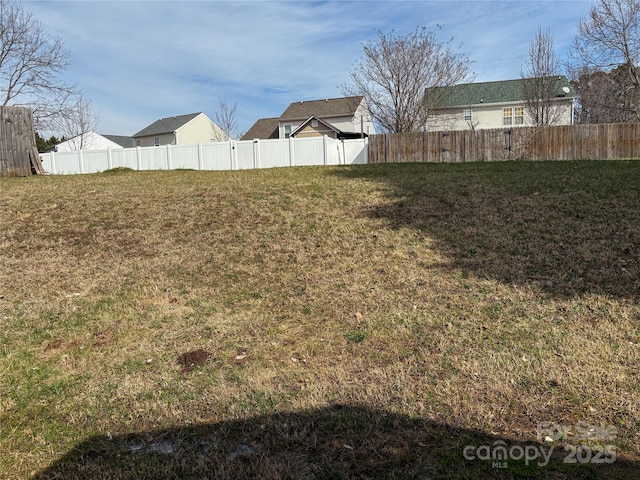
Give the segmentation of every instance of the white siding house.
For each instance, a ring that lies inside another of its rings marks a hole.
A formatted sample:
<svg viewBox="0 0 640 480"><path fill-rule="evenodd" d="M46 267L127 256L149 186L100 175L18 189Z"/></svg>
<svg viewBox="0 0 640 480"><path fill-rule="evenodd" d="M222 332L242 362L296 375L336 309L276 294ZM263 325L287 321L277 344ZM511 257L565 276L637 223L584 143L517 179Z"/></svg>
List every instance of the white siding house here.
<svg viewBox="0 0 640 480"><path fill-rule="evenodd" d="M527 112L527 101L524 92L524 79L464 84L447 87L436 107L429 109L426 130L432 131L453 130L486 129L535 125ZM573 125L574 101L577 95L573 87L565 76L559 76L555 81L554 96L551 100L552 105L549 110L554 125Z"/></svg>
<svg viewBox="0 0 640 480"><path fill-rule="evenodd" d="M133 146L133 141L131 137L126 137L106 135L102 135L92 131L90 131L74 137L58 144L54 147L56 152L70 152L84 150L100 150L109 148L116 149L124 148L127 146ZM124 145L120 139L125 139L127 138L131 141L129 145Z"/></svg>

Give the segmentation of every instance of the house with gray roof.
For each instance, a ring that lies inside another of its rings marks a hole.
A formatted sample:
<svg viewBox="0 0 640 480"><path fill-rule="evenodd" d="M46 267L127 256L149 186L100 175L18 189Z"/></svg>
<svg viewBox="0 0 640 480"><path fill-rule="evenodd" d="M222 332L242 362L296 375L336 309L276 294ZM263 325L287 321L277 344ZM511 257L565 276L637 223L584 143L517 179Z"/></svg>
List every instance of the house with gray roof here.
<svg viewBox="0 0 640 480"><path fill-rule="evenodd" d="M102 136L111 141L119 145L123 148L130 148L135 146L135 143L133 137L127 136L102 134Z"/></svg>
<svg viewBox="0 0 640 480"><path fill-rule="evenodd" d="M125 148L134 146L132 137L119 136L102 134L92 131L88 131L56 144L53 150L56 152L68 152L84 150L100 150Z"/></svg>
<svg viewBox="0 0 640 480"><path fill-rule="evenodd" d="M249 130L242 136L241 140L264 139L279 139L279 120L276 116L271 118L264 118L257 120Z"/></svg>
<svg viewBox="0 0 640 480"><path fill-rule="evenodd" d="M140 146L179 145L205 143L229 140L221 128L202 112L163 118L159 119L133 135L136 146Z"/></svg>
<svg viewBox="0 0 640 480"><path fill-rule="evenodd" d="M359 96L317 100L292 102L279 117L259 119L243 136L242 140L296 137L300 138L309 137L327 136L338 139L347 138L358 138L375 133L375 128L364 97Z"/></svg>
<svg viewBox="0 0 640 480"><path fill-rule="evenodd" d="M431 131L482 129L524 126L530 126L535 124L527 112L527 96L525 92L525 79L472 83L439 88L428 90L425 95L428 113L426 130ZM566 77L560 75L554 79L553 96L550 100L550 109L556 125L573 125L574 101L577 95L573 87ZM435 106L429 108L429 98L436 98Z"/></svg>

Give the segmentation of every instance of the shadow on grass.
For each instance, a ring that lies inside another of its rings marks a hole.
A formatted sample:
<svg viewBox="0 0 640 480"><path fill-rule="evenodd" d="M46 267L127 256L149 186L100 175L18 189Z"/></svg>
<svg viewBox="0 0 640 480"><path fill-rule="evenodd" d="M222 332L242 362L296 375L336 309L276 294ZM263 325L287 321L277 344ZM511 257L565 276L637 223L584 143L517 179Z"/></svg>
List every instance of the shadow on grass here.
<svg viewBox="0 0 640 480"><path fill-rule="evenodd" d="M240 420L129 434L114 437L96 436L86 440L48 468L36 475L33 479L90 479L97 478L120 479L218 478L224 479L289 478L312 479L373 478L541 478L635 478L637 464L619 459L609 465L571 464L563 462L568 453L561 447L528 443L531 461L513 460L527 447L521 444L522 451L508 440L484 435L477 432L460 430L384 411L351 405L336 405L320 409L293 413L280 413ZM468 444L467 457L483 456L480 447L487 446L491 452L498 452L497 447L506 444L507 459L498 460L465 459L464 449ZM543 453L554 452L549 464L544 465ZM533 460L533 451L540 453Z"/></svg>
<svg viewBox="0 0 640 480"><path fill-rule="evenodd" d="M516 162L461 164L413 164L373 165L332 170L335 175L378 182L386 195L385 201L365 207L361 214L383 222L392 228L410 228L418 230L435 241L435 247L450 259L448 267L460 273L517 285L534 284L549 296L565 298L586 294L599 294L636 301L640 298L640 161L584 162Z"/></svg>

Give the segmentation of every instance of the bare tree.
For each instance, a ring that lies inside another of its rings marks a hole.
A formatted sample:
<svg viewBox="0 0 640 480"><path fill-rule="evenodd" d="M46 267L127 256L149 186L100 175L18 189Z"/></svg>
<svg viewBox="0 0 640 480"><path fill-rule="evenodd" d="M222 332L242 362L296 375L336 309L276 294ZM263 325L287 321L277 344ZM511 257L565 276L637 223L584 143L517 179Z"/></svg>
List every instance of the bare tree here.
<svg viewBox="0 0 640 480"><path fill-rule="evenodd" d="M73 150L83 150L95 148L90 142L90 138L89 134L97 129L100 120L99 116L94 110L91 101L82 94L77 94L65 107L62 113L54 124L57 131L63 138L67 138L70 143Z"/></svg>
<svg viewBox="0 0 640 480"><path fill-rule="evenodd" d="M560 119L562 111L555 106L555 101L559 87L558 80L560 73L560 65L554 50L554 39L549 29L544 30L539 25L536 37L530 44L528 57L523 65L521 73L523 92L526 105L526 112L530 122L537 126L547 126L556 124Z"/></svg>
<svg viewBox="0 0 640 480"><path fill-rule="evenodd" d="M638 120L633 103L636 99L630 94L631 90L627 68L620 66L608 72L597 68L585 67L571 71L574 87L578 95L578 101L576 107L576 122L581 123L595 124L600 123L632 123Z"/></svg>
<svg viewBox="0 0 640 480"><path fill-rule="evenodd" d="M592 7L588 15L582 18L579 23L571 54L574 69L590 69L591 74L597 71L605 71L611 68L615 70L616 83L624 86L621 95L610 96L605 107L612 113L618 109L617 117L626 117L640 122L640 72L638 68L640 61L640 0L599 0ZM581 94L590 95L584 91L589 86L583 83Z"/></svg>
<svg viewBox="0 0 640 480"><path fill-rule="evenodd" d="M50 120L60 113L61 106L65 105L74 90L74 86L68 86L60 77L69 65L69 58L60 38L48 34L37 19L19 3L12 0L0 0L0 106L16 105L27 106L33 110L34 122L37 128L46 128Z"/></svg>
<svg viewBox="0 0 640 480"><path fill-rule="evenodd" d="M364 96L374 122L384 131L393 133L417 131L425 127L430 108L437 108L446 97L446 88L435 87L448 87L470 79L470 60L465 56L456 52L451 46L452 39L447 42L439 41L434 32L428 32L423 26L404 36L396 35L393 30L388 35L378 30L376 39L363 46L363 56L352 68L350 72L351 84L341 86L342 93L349 96Z"/></svg>
<svg viewBox="0 0 640 480"><path fill-rule="evenodd" d="M238 139L237 118L236 120L237 104L235 103L231 104L227 102L226 98L220 98L219 100L218 109L214 116L216 124L218 125L226 137L218 140Z"/></svg>

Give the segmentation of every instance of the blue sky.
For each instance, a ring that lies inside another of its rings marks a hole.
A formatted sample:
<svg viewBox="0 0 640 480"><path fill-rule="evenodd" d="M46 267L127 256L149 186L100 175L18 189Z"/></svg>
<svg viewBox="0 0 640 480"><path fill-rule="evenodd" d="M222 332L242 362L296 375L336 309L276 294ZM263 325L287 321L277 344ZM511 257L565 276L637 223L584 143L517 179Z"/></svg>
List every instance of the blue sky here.
<svg viewBox="0 0 640 480"><path fill-rule="evenodd" d="M259 118L278 116L293 101L340 97L339 86L348 81L348 70L361 56L363 44L374 38L376 29L406 34L421 26L434 31L440 24L439 37L443 40L453 39L453 44L472 60L477 82L518 78L530 44L540 26L551 29L559 59L566 58L580 18L587 14L592 4L591 0L541 1L514 0L492 1L277 1L136 1L48 0L24 2L50 32L60 36L71 56L72 65L66 73L67 81L77 84L91 101L100 118L99 133L132 135L159 118L202 111L214 119L220 97L237 104L238 129L245 131Z"/></svg>

